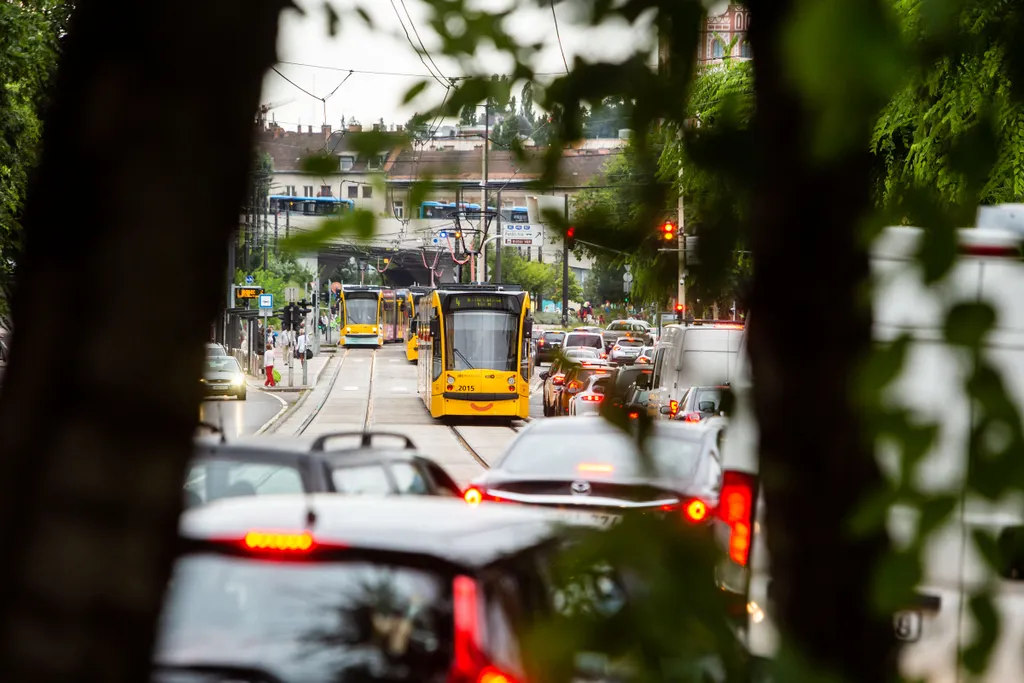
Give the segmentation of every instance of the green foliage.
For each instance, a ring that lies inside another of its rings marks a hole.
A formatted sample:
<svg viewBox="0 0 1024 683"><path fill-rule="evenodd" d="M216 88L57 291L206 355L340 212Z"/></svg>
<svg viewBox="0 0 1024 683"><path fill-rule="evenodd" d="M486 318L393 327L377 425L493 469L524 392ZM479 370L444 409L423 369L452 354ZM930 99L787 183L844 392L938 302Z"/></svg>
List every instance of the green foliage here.
<svg viewBox="0 0 1024 683"><path fill-rule="evenodd" d="M285 289L294 286L302 290L304 283L309 283L315 278L314 273L300 264L294 259L286 256L281 258L270 253L266 269L260 268L248 273L240 269L235 271L234 284L245 285L246 274L254 276L254 284L262 287L266 293L273 294L275 307L279 307L284 303ZM279 320L271 317L271 324L279 325Z"/></svg>
<svg viewBox="0 0 1024 683"><path fill-rule="evenodd" d="M19 221L25 198L29 174L35 163L42 129L40 117L47 100L48 86L56 67L60 40L67 27L71 5L53 0L32 0L23 2L0 2L0 59L0 286L7 287L13 274L11 268L20 251L21 227Z"/></svg>
<svg viewBox="0 0 1024 683"><path fill-rule="evenodd" d="M561 301L562 289L562 267L560 263L529 261L522 257L515 247L505 247L502 252L502 281L521 285L539 305L542 299ZM569 300L582 301L583 289L570 269L569 290ZM489 251L488 262L493 264L493 251Z"/></svg>

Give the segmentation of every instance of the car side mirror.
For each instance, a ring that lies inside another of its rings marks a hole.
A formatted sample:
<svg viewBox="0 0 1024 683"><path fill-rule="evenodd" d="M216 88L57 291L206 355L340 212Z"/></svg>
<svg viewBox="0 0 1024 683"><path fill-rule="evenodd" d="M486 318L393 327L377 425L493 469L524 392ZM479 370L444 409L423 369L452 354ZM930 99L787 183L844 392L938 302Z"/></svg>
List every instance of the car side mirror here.
<svg viewBox="0 0 1024 683"><path fill-rule="evenodd" d="M526 339L532 337L533 325L533 320L525 320L523 324L523 334Z"/></svg>
<svg viewBox="0 0 1024 683"><path fill-rule="evenodd" d="M659 410L660 414L665 415L669 415L671 411L669 406L661 406Z"/></svg>
<svg viewBox="0 0 1024 683"><path fill-rule="evenodd" d="M432 319L429 323L429 328L430 334L432 339L438 339L440 336L440 319Z"/></svg>
<svg viewBox="0 0 1024 683"><path fill-rule="evenodd" d="M644 390L649 389L650 385L649 377L645 374L641 374L637 379L635 383L638 388Z"/></svg>
<svg viewBox="0 0 1024 683"><path fill-rule="evenodd" d="M549 376L549 372L547 371L542 371L542 372L538 374L539 378L542 380L547 380Z"/></svg>

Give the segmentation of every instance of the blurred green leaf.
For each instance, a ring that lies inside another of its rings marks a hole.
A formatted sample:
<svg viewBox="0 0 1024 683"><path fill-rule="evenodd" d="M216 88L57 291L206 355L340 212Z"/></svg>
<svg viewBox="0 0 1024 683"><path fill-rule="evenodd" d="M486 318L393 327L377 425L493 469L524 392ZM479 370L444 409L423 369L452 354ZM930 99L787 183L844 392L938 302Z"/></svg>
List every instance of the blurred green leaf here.
<svg viewBox="0 0 1024 683"><path fill-rule="evenodd" d="M421 80L412 86L404 95L402 99L402 104L405 105L410 103L426 89L429 83L427 80Z"/></svg>
<svg viewBox="0 0 1024 683"><path fill-rule="evenodd" d="M359 17L363 20L367 27L372 29L374 26L373 20L367 11L361 6L357 6L355 10Z"/></svg>
<svg viewBox="0 0 1024 683"><path fill-rule="evenodd" d="M280 241L281 249L286 252L304 251L316 249L329 241L346 233L353 234L360 239L369 239L373 234L375 226L375 215L371 210L358 209L345 214L341 218L324 220L317 228L304 232L300 232Z"/></svg>
<svg viewBox="0 0 1024 683"><path fill-rule="evenodd" d="M911 600L915 586L920 582L922 573L918 547L903 551L893 551L883 557L876 570L874 585L874 601L878 610L884 613L893 612L905 607Z"/></svg>
<svg viewBox="0 0 1024 683"><path fill-rule="evenodd" d="M979 347L983 339L996 323L996 312L991 306L985 303L973 302L961 302L952 307L947 316L944 333L945 339L951 344L974 349Z"/></svg>
<svg viewBox="0 0 1024 683"><path fill-rule="evenodd" d="M326 15L327 13L328 33L329 37L334 37L338 34L340 25L340 17L329 0L323 2Z"/></svg>
<svg viewBox="0 0 1024 683"><path fill-rule="evenodd" d="M327 175L339 173L340 163L338 158L326 152L319 152L302 158L300 167L303 172L319 175Z"/></svg>
<svg viewBox="0 0 1024 683"><path fill-rule="evenodd" d="M905 332L890 343L875 345L858 375L859 391L863 405L876 405L881 392L898 376L902 368L911 337Z"/></svg>
<svg viewBox="0 0 1024 683"><path fill-rule="evenodd" d="M923 279L925 284L931 284L936 282L947 273L953 265L957 253L958 241L956 230L952 224L945 222L939 223L928 223L926 228L923 232L921 245L917 257L923 268Z"/></svg>
<svg viewBox="0 0 1024 683"><path fill-rule="evenodd" d="M366 159L378 156L405 142L404 136L382 130L371 130L355 133L349 133L348 137L350 141L351 149L355 150L360 157Z"/></svg>
<svg viewBox="0 0 1024 683"><path fill-rule="evenodd" d="M981 556L992 570L994 573L1001 574L1004 568L1004 559L996 538L991 532L980 529L974 529L972 535L973 541Z"/></svg>
<svg viewBox="0 0 1024 683"><path fill-rule="evenodd" d="M410 207L419 207L430 197L434 190L435 184L430 174L424 174L423 180L416 181L411 185L409 193L409 203Z"/></svg>
<svg viewBox="0 0 1024 683"><path fill-rule="evenodd" d="M972 673L979 674L985 671L992 649L999 637L1000 623L1000 618L988 593L983 593L970 597L969 606L977 627L976 633L972 641L964 650L962 660L965 668Z"/></svg>
<svg viewBox="0 0 1024 683"><path fill-rule="evenodd" d="M888 489L884 489L867 496L851 517L849 524L851 532L857 536L866 536L874 533L885 526L890 508L896 501L896 493Z"/></svg>
<svg viewBox="0 0 1024 683"><path fill-rule="evenodd" d="M937 495L925 498L919 506L920 514L917 533L919 538L926 538L934 531L946 523L959 501L959 495Z"/></svg>

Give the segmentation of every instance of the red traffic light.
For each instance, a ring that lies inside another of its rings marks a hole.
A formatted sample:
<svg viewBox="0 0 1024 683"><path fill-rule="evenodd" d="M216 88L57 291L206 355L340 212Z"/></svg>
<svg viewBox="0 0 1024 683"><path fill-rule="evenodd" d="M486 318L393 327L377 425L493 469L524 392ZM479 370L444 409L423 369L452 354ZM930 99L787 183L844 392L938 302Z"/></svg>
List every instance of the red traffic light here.
<svg viewBox="0 0 1024 683"><path fill-rule="evenodd" d="M677 312L681 312L684 310L684 306L681 304L677 304L676 307L675 306Z"/></svg>
<svg viewBox="0 0 1024 683"><path fill-rule="evenodd" d="M666 241L675 238L676 225L670 221L667 221L662 225L663 237Z"/></svg>
<svg viewBox="0 0 1024 683"><path fill-rule="evenodd" d="M575 228L574 226L570 226L567 231L566 236L570 239L574 238L575 234Z"/></svg>

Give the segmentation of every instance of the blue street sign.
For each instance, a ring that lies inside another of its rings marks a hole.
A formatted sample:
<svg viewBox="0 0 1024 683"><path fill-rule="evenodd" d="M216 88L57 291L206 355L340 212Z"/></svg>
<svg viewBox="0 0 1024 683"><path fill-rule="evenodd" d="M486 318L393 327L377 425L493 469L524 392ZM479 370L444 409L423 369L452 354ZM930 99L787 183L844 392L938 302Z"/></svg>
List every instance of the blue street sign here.
<svg viewBox="0 0 1024 683"><path fill-rule="evenodd" d="M259 308L264 309L273 309L273 294L261 294L259 297Z"/></svg>
<svg viewBox="0 0 1024 683"><path fill-rule="evenodd" d="M253 284L254 282L254 276L252 275L246 275L245 280L246 284Z"/></svg>

